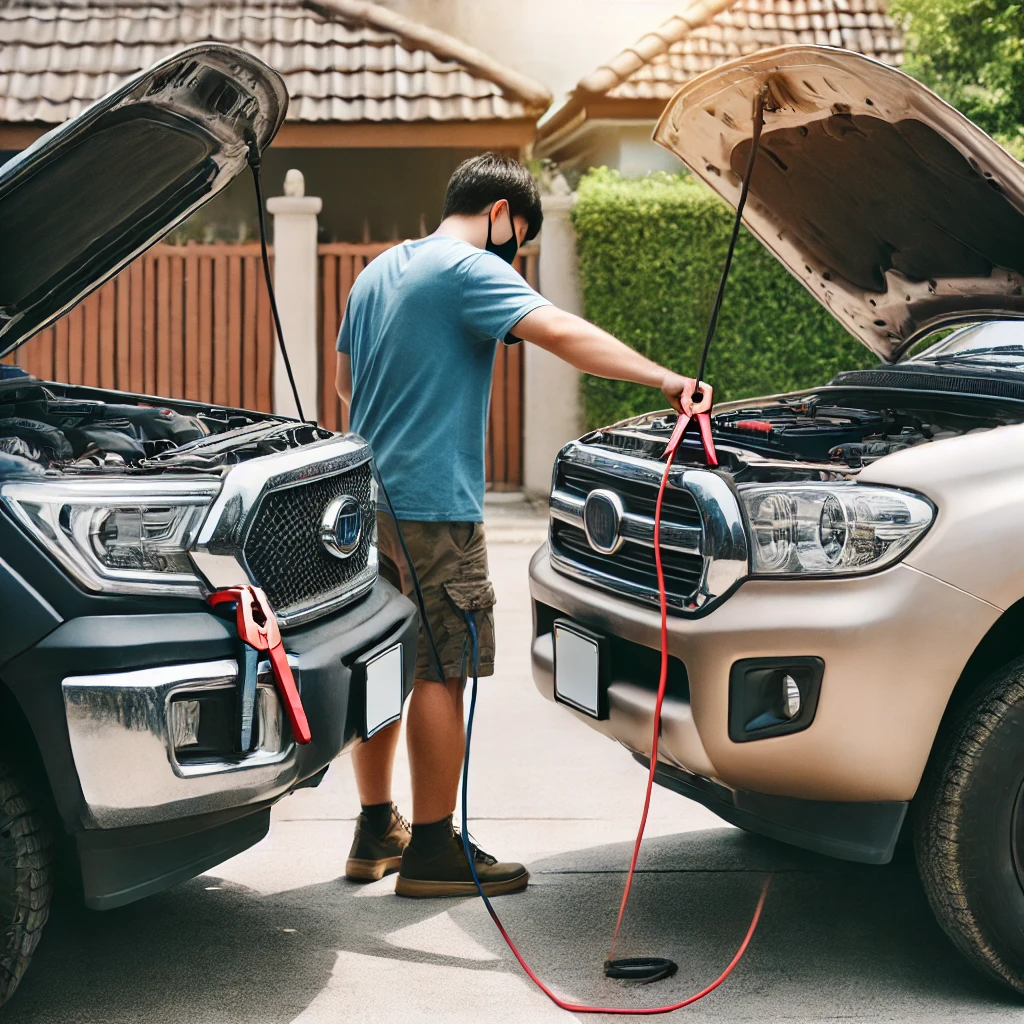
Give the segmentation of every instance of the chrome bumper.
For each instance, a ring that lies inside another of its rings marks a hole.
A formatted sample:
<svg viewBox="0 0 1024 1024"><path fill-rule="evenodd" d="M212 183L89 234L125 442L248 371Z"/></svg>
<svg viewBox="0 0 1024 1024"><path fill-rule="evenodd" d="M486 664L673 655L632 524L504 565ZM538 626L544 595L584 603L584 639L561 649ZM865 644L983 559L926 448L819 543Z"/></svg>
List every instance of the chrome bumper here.
<svg viewBox="0 0 1024 1024"><path fill-rule="evenodd" d="M266 663L261 663L258 681L258 747L249 754L235 758L182 764L175 755L170 728L170 702L176 693L198 694L237 686L238 663L228 659L183 665L156 667L124 672L66 677L62 683L72 754L89 815L98 828L117 828L182 818L274 799L299 782L297 750L285 726L283 712ZM297 682L301 679L297 658L289 656Z"/></svg>

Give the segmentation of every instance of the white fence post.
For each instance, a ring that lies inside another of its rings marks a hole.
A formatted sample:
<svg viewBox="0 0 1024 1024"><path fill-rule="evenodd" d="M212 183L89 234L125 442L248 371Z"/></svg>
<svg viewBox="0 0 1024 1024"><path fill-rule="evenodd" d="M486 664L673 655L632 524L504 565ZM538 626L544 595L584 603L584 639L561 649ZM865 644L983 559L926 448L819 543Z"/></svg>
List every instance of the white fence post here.
<svg viewBox="0 0 1024 1024"><path fill-rule="evenodd" d="M566 362L536 346L527 344L524 348L523 433L523 486L526 494L535 497L546 496L549 490L553 463L559 449L582 432L582 418L579 397L579 373ZM540 238L539 279L541 293L561 309L581 315L583 305L577 270L576 239L570 216L575 197L561 176L554 181L552 193L542 197L544 223Z"/></svg>
<svg viewBox="0 0 1024 1024"><path fill-rule="evenodd" d="M294 377L305 414L310 418L318 418L319 374L318 313L318 281L317 216L323 207L321 198L306 196L304 178L300 170L292 169L285 174L284 195L267 199L267 210L273 215L274 273L275 293ZM274 382L274 412L295 417L297 412L280 349L275 348Z"/></svg>

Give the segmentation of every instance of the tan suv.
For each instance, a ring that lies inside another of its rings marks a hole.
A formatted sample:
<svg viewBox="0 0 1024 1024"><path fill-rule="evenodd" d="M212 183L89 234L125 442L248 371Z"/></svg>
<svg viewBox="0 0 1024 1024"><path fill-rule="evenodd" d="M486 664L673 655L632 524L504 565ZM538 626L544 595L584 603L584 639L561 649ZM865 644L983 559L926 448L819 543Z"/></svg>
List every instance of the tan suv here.
<svg viewBox="0 0 1024 1024"><path fill-rule="evenodd" d="M750 230L846 328L884 360L878 368L848 372L811 391L719 405L712 418L721 468L705 469L695 441L680 451L664 504L662 542L670 608L670 666L656 779L742 827L836 857L880 865L890 860L902 829L913 832L920 872L938 919L960 949L986 972L1024 993L1024 324L1024 242L1024 168L964 117L904 74L854 53L818 47L784 47L727 64L690 82L668 103L654 137L733 205L750 152L755 94L764 96L765 124L745 215ZM661 647L652 519L664 448L676 415L660 411L595 431L564 447L554 467L549 540L530 564L535 623L533 666L538 689L648 763Z"/></svg>

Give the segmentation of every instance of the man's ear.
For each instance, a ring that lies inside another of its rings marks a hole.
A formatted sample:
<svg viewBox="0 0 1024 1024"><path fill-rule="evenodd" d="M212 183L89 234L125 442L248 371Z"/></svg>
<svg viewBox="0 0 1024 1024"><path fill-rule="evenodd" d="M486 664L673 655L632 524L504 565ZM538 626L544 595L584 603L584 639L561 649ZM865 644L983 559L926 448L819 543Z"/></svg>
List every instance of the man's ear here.
<svg viewBox="0 0 1024 1024"><path fill-rule="evenodd" d="M492 241L497 244L503 244L512 238L514 229L508 202L504 199L499 199L492 206L489 212Z"/></svg>

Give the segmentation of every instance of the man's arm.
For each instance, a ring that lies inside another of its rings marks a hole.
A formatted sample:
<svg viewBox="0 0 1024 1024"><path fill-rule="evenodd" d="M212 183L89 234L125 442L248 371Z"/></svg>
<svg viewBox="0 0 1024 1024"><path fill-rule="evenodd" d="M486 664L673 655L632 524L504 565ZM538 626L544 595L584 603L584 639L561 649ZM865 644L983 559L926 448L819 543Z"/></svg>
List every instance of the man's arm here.
<svg viewBox="0 0 1024 1024"><path fill-rule="evenodd" d="M700 386L701 400L695 403L692 399L697 386L697 381L673 372L648 359L600 328L585 320L551 305L545 305L526 314L512 329L515 336L532 343L560 357L581 371L602 377L629 381L661 389L675 410L690 414L707 411L712 405L712 389L702 382Z"/></svg>
<svg viewBox="0 0 1024 1024"><path fill-rule="evenodd" d="M351 363L349 354L338 352L337 358L335 384L337 392L342 403L348 409L351 403L352 388Z"/></svg>

